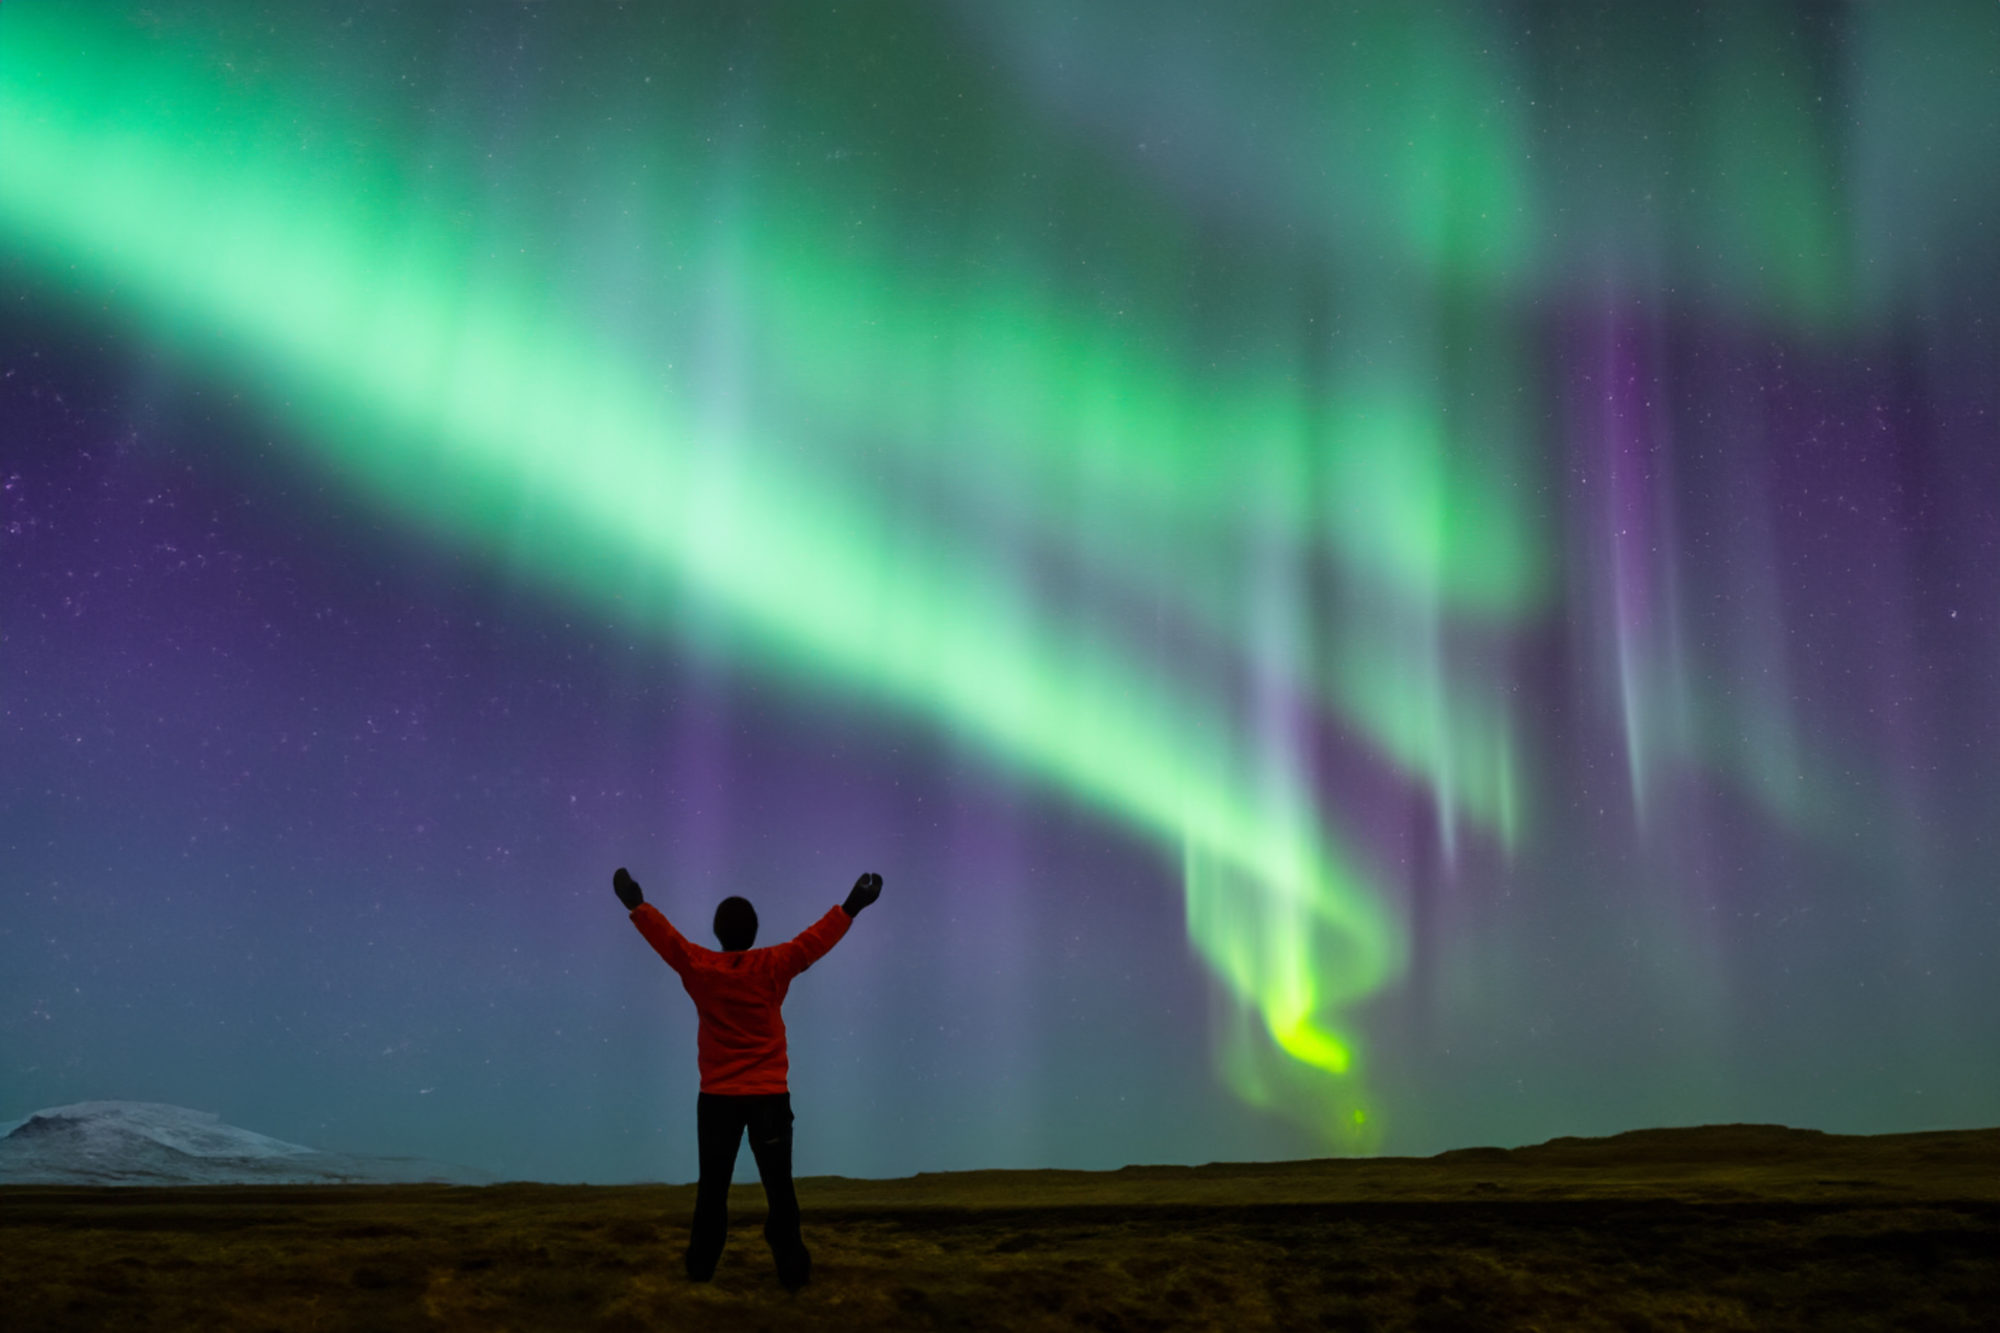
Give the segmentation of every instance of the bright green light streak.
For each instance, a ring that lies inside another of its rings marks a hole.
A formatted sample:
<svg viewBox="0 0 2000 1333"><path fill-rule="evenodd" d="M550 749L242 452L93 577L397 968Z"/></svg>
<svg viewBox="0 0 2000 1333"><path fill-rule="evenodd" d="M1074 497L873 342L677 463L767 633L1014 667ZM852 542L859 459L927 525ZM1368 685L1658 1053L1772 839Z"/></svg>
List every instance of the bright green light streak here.
<svg viewBox="0 0 2000 1333"><path fill-rule="evenodd" d="M1492 459L1472 441L1453 449L1427 396L1360 377L1335 387L1325 404L1301 404L1297 388L1251 368L1190 382L1184 360L1160 335L1098 323L1064 310L1031 264L1002 256L983 265L990 277L951 284L894 259L889 243L842 261L818 241L842 228L801 223L817 210L801 199L767 211L759 243L746 247L744 281L800 391L836 420L914 453L930 450L941 429L1006 457L1029 495L1074 488L1079 502L1170 524L1193 541L1210 541L1237 529L1254 485L1261 502L1271 463L1304 458L1296 444L1310 410L1324 414L1312 460L1331 471L1323 487L1302 471L1259 516L1303 549L1330 543L1340 558L1406 594L1497 619L1523 614L1539 604L1545 572L1528 518L1506 502ZM1331 494L1339 509L1330 515L1321 497Z"/></svg>
<svg viewBox="0 0 2000 1333"><path fill-rule="evenodd" d="M691 413L623 354L570 324L503 258L475 267L443 218L418 200L357 205L367 181L336 166L313 171L240 127L288 122L171 74L121 103L131 68L74 55L90 43L9 15L0 79L0 224L24 253L195 351L299 422L324 462L366 494L661 630L683 627L675 602L692 591L723 610L760 667L801 680L833 682L952 725L1069 792L1177 844L1207 871L1189 882L1190 913L1225 922L1195 943L1288 1054L1333 1080L1346 1109L1319 1123L1330 1134L1356 1122L1352 1042L1334 1029L1334 1011L1386 983L1401 965L1401 941L1378 896L1291 792L1264 792L1242 779L1251 762L1213 709L1081 629L1041 621L1006 577L840 479ZM1226 900L1203 886L1226 873ZM177 92L179 117L158 119Z"/></svg>
<svg viewBox="0 0 2000 1333"><path fill-rule="evenodd" d="M1265 539L1329 552L1348 574L1436 620L1455 612L1503 622L1526 614L1544 594L1542 550L1506 483L1511 452L1449 427L1434 394L1377 366L1343 372L1320 403L1253 365L1190 382L1165 339L1093 323L1064 310L1033 267L994 260L994 278L956 287L846 235L841 260L808 243L798 223L817 206L796 198L761 212L759 240L732 253L731 280L752 292L776 346L769 363L807 399L814 414L870 441L900 446L909 467L933 466L937 438L969 443L975 456L1007 460L1005 474L952 461L937 480L979 489L978 503L1013 497L1043 539L1079 545L1092 567L1139 588L1158 581L1157 554L1130 539L1133 524L1170 527L1178 550L1221 561L1253 505ZM1392 683L1410 672L1381 660L1409 644L1342 643L1345 666L1326 679L1305 659L1272 664L1333 709L1399 769L1431 785L1451 827L1458 808L1515 845L1520 784L1505 713L1457 678L1449 707ZM1241 638L1238 588L1225 582L1172 587L1171 600L1189 624L1226 643ZM1119 516L1115 524L1074 523L1038 498L1073 493L1078 510ZM1415 665L1433 686L1445 679L1433 646L1416 646ZM1486 432L1501 409L1498 396L1478 406ZM1511 334L1487 328L1489 343Z"/></svg>

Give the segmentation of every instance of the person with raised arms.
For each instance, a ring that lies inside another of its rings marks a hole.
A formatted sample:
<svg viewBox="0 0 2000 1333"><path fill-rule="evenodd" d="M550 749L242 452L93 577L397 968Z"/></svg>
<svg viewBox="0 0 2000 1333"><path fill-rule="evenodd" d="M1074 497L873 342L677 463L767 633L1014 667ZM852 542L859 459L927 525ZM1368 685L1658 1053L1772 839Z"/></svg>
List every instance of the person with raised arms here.
<svg viewBox="0 0 2000 1333"><path fill-rule="evenodd" d="M791 981L825 954L843 937L856 915L880 896L882 876L864 872L844 901L790 941L760 949L752 948L759 922L751 902L737 895L722 900L712 922L721 952L688 941L657 908L645 902L640 886L622 866L613 874L613 888L639 932L679 976L699 1015L698 1062L701 1078L697 1107L699 1182L685 1267L691 1281L709 1281L726 1242L728 1192L742 1137L747 1127L769 1207L765 1231L781 1285L793 1291L810 1281L811 1255L803 1242L792 1174L793 1114L789 1097L786 1031L780 1011Z"/></svg>

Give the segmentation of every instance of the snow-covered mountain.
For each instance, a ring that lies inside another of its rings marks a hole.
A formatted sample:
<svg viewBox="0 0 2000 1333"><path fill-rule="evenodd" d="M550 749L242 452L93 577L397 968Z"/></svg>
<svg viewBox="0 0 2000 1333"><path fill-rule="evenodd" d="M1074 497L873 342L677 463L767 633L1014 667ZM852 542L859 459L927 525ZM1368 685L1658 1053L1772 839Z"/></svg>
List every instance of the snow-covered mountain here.
<svg viewBox="0 0 2000 1333"><path fill-rule="evenodd" d="M416 1158L376 1157L324 1152L221 1123L219 1115L165 1104L127 1101L91 1101L38 1111L24 1119L0 1124L0 1184L145 1185L355 1183L489 1183L492 1177L475 1170Z"/></svg>

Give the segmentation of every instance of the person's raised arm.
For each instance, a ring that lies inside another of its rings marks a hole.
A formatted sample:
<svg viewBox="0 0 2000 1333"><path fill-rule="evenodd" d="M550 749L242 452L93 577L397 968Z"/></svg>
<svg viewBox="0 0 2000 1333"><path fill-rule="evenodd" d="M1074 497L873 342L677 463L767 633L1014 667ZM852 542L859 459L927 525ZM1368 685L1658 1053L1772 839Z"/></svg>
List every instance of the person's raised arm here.
<svg viewBox="0 0 2000 1333"><path fill-rule="evenodd" d="M619 867L613 877L614 892L627 909L632 922L646 940L665 961L678 972L684 971L688 958L687 941L656 908L644 902L642 889L625 868Z"/></svg>
<svg viewBox="0 0 2000 1333"><path fill-rule="evenodd" d="M882 881L879 875L865 872L856 882L846 900L790 941L776 947L781 972L788 978L806 970L842 938L856 915L879 897Z"/></svg>

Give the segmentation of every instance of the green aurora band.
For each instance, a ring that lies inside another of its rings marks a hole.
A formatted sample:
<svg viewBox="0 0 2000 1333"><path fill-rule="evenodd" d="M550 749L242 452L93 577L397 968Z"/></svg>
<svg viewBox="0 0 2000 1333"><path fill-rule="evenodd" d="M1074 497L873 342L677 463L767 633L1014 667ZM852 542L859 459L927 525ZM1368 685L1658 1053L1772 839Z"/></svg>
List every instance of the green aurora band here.
<svg viewBox="0 0 2000 1333"><path fill-rule="evenodd" d="M1338 311L1299 305L1294 252L1232 261L1229 328L1205 342L1168 292L1215 257L1172 200L1042 129L987 151L996 178L1035 160L1072 183L1092 180L1079 248L1122 261L1094 288L1036 240L1032 204L994 201L991 224L923 244L879 201L895 191L837 152L755 176L700 128L701 84L663 89L629 124L576 106L522 163L497 169L380 69L293 57L287 42L239 18L158 30L88 7L12 3L0 17L0 244L93 317L157 339L287 424L318 465L381 505L692 652L719 653L797 688L914 715L1157 841L1182 867L1190 939L1235 1004L1239 1022L1219 1057L1232 1088L1351 1149L1377 1141L1379 1117L1363 1086L1354 1008L1400 976L1408 952L1392 879L1351 850L1316 791L1299 721L1321 716L1434 797L1448 851L1466 829L1511 850L1534 806L1503 668L1482 648L1546 608L1552 574L1529 497L1543 445L1516 303L1548 277L1521 107L1477 17L1441 6L1364 8L1328 23L1317 59L1376 62L1403 77L1302 79L1331 98L1316 114L1349 138L1273 154L1263 179L1324 232L1296 244L1337 256ZM1802 104L1764 71L1800 68L1787 36L1749 14L1712 84L1711 113L1748 128L1716 143L1785 146L1783 171L1711 154L1715 284L1803 331L1835 331L1863 302L1846 284L1836 186ZM1675 758L1750 765L1746 785L1795 818L1802 799L1787 779L1682 727ZM1003 84L965 74L995 123L1036 119ZM802 14L798 48L866 41ZM571 195L587 223L527 216Z"/></svg>
<svg viewBox="0 0 2000 1333"><path fill-rule="evenodd" d="M8 15L0 106L0 207L12 243L158 328L296 423L334 472L415 520L473 542L634 620L672 633L680 597L693 593L720 611L737 650L764 669L860 692L958 728L1010 763L1185 849L1190 921L1201 953L1288 1055L1324 1073L1330 1084L1314 1114L1352 1139L1371 1131L1338 1011L1394 977L1403 945L1382 898L1292 788L1271 784L1210 702L1155 678L1143 662L1079 625L1040 618L1000 570L877 505L862 487L701 415L629 354L551 309L524 272L467 251L442 211L420 199L370 197L369 163L314 165L272 143L293 115L258 96L216 99L199 63L117 46L118 32L78 32L34 12Z"/></svg>

